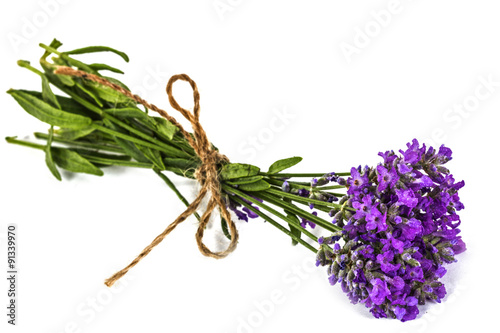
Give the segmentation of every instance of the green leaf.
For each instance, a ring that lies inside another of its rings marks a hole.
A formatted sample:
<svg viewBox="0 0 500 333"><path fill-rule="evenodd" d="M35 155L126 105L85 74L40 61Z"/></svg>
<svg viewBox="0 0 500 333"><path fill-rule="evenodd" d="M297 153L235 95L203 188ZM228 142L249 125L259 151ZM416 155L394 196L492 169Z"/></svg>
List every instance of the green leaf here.
<svg viewBox="0 0 500 333"><path fill-rule="evenodd" d="M63 129L56 130L56 132L60 138L67 140L76 140L76 139L84 137L93 132L96 130L93 126L90 126L78 129L61 128Z"/></svg>
<svg viewBox="0 0 500 333"><path fill-rule="evenodd" d="M282 159L275 162L269 167L269 169L268 173L272 173L271 174L280 172L293 166L302 161L302 157L292 157L290 158Z"/></svg>
<svg viewBox="0 0 500 333"><path fill-rule="evenodd" d="M293 224L289 223L288 223L291 233L297 237L298 238L302 237L301 236L301 232L300 229L296 228ZM287 217L292 220L298 225L300 224L300 221L295 214L287 213ZM294 246L298 244L298 243L299 242L292 238L292 245L294 245Z"/></svg>
<svg viewBox="0 0 500 333"><path fill-rule="evenodd" d="M83 92L88 96L92 98L96 103L99 107L103 107L103 104L99 97L97 93L94 93L93 89L87 89L87 87L85 86L87 83L87 81L83 81L86 83L84 84L83 84L79 82L75 82L76 86Z"/></svg>
<svg viewBox="0 0 500 333"><path fill-rule="evenodd" d="M64 169L72 172L85 173L100 176L104 175L103 174L102 170L93 165L93 164L76 152L67 149L59 148L52 148L52 154L54 162L60 167Z"/></svg>
<svg viewBox="0 0 500 333"><path fill-rule="evenodd" d="M18 90L11 89L7 92L12 95L15 100L23 107L23 109L33 116L42 121L54 126L73 128L80 128L89 126L92 122L92 119L87 117L63 111L55 108L42 100L35 97L25 92Z"/></svg>
<svg viewBox="0 0 500 333"><path fill-rule="evenodd" d="M85 85L94 93L102 99L113 104L128 103L130 102L130 98L119 92L115 90L110 87L103 85L93 81L85 80Z"/></svg>
<svg viewBox="0 0 500 333"><path fill-rule="evenodd" d="M245 177L256 176L260 172L260 168L249 164L230 163L223 166L221 170L221 175L220 173L221 178L225 180Z"/></svg>
<svg viewBox="0 0 500 333"><path fill-rule="evenodd" d="M115 73L124 74L124 72L119 69L113 67L106 64L96 63L92 64L90 64L89 67L96 71L103 70L107 70Z"/></svg>
<svg viewBox="0 0 500 333"><path fill-rule="evenodd" d="M125 89L126 90L130 91L130 89L124 83L119 80L115 78L106 76L101 76L106 79L112 83L113 83Z"/></svg>
<svg viewBox="0 0 500 333"><path fill-rule="evenodd" d="M126 62L129 62L129 58L125 53L109 47L105 46L89 46L91 47L86 47L77 49L70 51L64 53L69 54L82 54L100 52L111 52L116 54L123 58Z"/></svg>
<svg viewBox="0 0 500 333"><path fill-rule="evenodd" d="M222 217L221 218L221 227L224 234L230 241L231 239L231 235L228 229L227 221Z"/></svg>
<svg viewBox="0 0 500 333"><path fill-rule="evenodd" d="M243 184L238 186L238 190L239 189L243 191L262 191L266 190L270 188L270 184L263 180L259 180L259 181L247 184Z"/></svg>
<svg viewBox="0 0 500 333"><path fill-rule="evenodd" d="M57 95L55 95L59 104L64 111L71 113L89 117L96 116L96 114L82 106L82 105L78 103L71 98L66 97ZM43 99L43 96L41 92L25 90L17 90L30 95L38 99Z"/></svg>
<svg viewBox="0 0 500 333"><path fill-rule="evenodd" d="M178 168L183 170L187 170L191 169L193 171L197 169L200 163L194 160L191 160L179 158L164 158L163 160L166 166Z"/></svg>
<svg viewBox="0 0 500 333"><path fill-rule="evenodd" d="M143 153L146 158L157 167L160 171L165 170L165 166L163 162L162 157L160 152L154 149L148 148L150 147L145 147L138 144L135 144L138 149Z"/></svg>
<svg viewBox="0 0 500 333"><path fill-rule="evenodd" d="M52 125L49 131L49 136L44 150L46 155L45 160L46 164L50 171L54 176L54 177L60 181L62 180L61 176L54 162L52 155L52 150L51 146L54 132L53 127Z"/></svg>
<svg viewBox="0 0 500 333"><path fill-rule="evenodd" d="M260 180L263 179L263 176L259 176L259 175L257 176L246 177L235 179L230 181L226 181L227 184L234 185L247 184L255 182Z"/></svg>
<svg viewBox="0 0 500 333"><path fill-rule="evenodd" d="M188 178L194 179L194 170L185 170L175 167L166 166L165 169L165 170L170 171L178 175L183 177Z"/></svg>
<svg viewBox="0 0 500 333"><path fill-rule="evenodd" d="M102 153L98 151L93 150L83 149L73 148L75 149L71 149L76 152L82 156L83 157L88 157L86 156L93 157L102 158L104 159L120 161L130 161L131 157L127 155L115 154Z"/></svg>
<svg viewBox="0 0 500 333"><path fill-rule="evenodd" d="M61 106L62 109L66 111L71 113L89 117L93 119L100 119L99 115L83 106L74 100L74 99L56 95L58 101Z"/></svg>
<svg viewBox="0 0 500 333"><path fill-rule="evenodd" d="M45 75L41 75L42 81L42 96L44 101L54 107L58 109L62 109L55 95L51 90L49 81Z"/></svg>
<svg viewBox="0 0 500 333"><path fill-rule="evenodd" d="M138 108L110 108L108 109L103 109L104 112L113 116L121 118L136 118L142 120L149 121L150 117L144 112Z"/></svg>
<svg viewBox="0 0 500 333"><path fill-rule="evenodd" d="M174 135L178 130L178 128L167 120L163 118L159 117L151 117L149 118L153 121L157 131L161 134L165 135L169 140L172 140Z"/></svg>
<svg viewBox="0 0 500 333"><path fill-rule="evenodd" d="M67 53L61 53L60 56L60 58L67 62L70 66L72 66L76 67L81 70L92 74L98 74L97 71L94 70L86 64L82 62L68 56Z"/></svg>
<svg viewBox="0 0 500 333"><path fill-rule="evenodd" d="M134 143L124 139L116 137L114 137L115 142L129 155L134 159L139 162L146 163L150 163L150 161L137 147ZM104 119L105 126L115 131L122 132L120 133L128 134L128 132L117 126L113 123L107 119Z"/></svg>

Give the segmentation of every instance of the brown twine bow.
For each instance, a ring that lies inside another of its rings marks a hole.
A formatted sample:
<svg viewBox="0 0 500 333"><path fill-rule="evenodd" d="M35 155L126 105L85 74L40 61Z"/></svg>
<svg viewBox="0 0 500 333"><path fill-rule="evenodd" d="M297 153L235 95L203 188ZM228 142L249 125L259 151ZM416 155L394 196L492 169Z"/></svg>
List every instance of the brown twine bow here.
<svg viewBox="0 0 500 333"><path fill-rule="evenodd" d="M205 211L201 217L198 229L196 233L196 239L200 252L206 256L218 259L223 258L235 250L238 239L238 232L221 196L217 164L223 161L229 162L228 158L214 150L204 130L199 121L200 109L199 101L200 97L196 84L187 74L173 75L168 82L166 89L171 106L182 114L191 123L194 133L194 138L172 117L168 113L118 85L111 82L101 77L68 67L60 66L53 72L57 74L81 77L109 87L123 94L159 114L177 127L192 146L202 163L195 173L195 177L201 185L201 189L193 202L160 234L127 266L104 281L109 288L141 260L173 230L188 217L195 212L208 191L212 193ZM213 211L218 206L222 217L227 221L231 236L231 241L226 250L219 252L213 252L204 245L203 240L204 230ZM187 81L193 89L194 107L192 113L181 107L174 98L172 92L173 83L179 80Z"/></svg>

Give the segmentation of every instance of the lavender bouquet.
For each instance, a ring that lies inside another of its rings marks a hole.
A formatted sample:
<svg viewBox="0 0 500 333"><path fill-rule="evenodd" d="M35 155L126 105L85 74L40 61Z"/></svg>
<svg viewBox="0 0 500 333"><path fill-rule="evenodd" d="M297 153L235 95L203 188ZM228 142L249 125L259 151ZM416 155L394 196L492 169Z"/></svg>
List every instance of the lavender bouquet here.
<svg viewBox="0 0 500 333"><path fill-rule="evenodd" d="M464 208L458 194L465 182L457 181L444 165L452 159L452 151L443 145L438 150L421 144L415 139L397 154L393 150L379 153L383 161L376 166L353 167L349 172L303 173L288 173L282 172L302 161L299 156L275 161L266 172L253 165L232 163L210 143L199 121L199 93L195 83L186 74L175 76L166 87L171 105L192 123L194 132L189 133L168 113L132 94L125 84L115 78L103 76L102 71L124 74L121 70L106 64L85 64L72 55L97 52L113 52L128 61L127 54L108 47L96 46L63 52L58 50L62 43L54 39L50 45L39 44L45 50L40 60L41 70L35 68L27 61L18 61L19 65L37 74L42 80L41 92L11 89L7 91L29 114L50 125L49 133L34 133L37 139L44 140L42 144L6 137L7 142L42 150L49 170L58 180L62 179L59 169L102 176L104 166L118 166L152 169L188 208L126 267L105 282L110 286L143 258L179 224L192 214L201 222L196 237L200 251L210 257L223 258L237 248L238 234L228 210L241 221L259 217L290 237L293 245L298 244L315 253L318 266L326 266L330 284L339 284L352 303L363 303L376 318L389 317L404 321L415 319L419 312L418 307L428 301L441 302L446 293L445 285L439 281L446 273L445 264L456 262L455 255L467 250L460 236L460 218L457 212ZM230 242L226 251L212 252L202 243L203 232L216 206L219 210L221 227ZM171 92L172 83L179 79L188 81L193 89L195 103L193 114L178 105ZM201 182L202 188L197 198L190 204L167 176L166 171ZM209 191L211 195L206 210L200 217L197 211L200 202ZM67 96L54 95L51 86L56 87ZM149 115L151 110L159 113L161 117Z"/></svg>

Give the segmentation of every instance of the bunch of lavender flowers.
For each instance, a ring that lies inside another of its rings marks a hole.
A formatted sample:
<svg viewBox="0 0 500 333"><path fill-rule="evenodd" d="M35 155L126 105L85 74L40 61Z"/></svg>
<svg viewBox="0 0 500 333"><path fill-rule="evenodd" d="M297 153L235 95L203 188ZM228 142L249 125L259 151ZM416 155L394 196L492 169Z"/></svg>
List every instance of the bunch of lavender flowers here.
<svg viewBox="0 0 500 333"><path fill-rule="evenodd" d="M457 191L464 186L464 181L456 182L453 176L443 165L451 159L451 150L443 146L437 151L431 147L427 150L425 144L421 147L415 138L399 156L392 151L379 154L384 161L374 168L366 167L352 168L350 178L338 181L347 185L347 195L341 200L355 211L338 211L333 221L344 229L328 238L319 238L320 248L317 258L317 265L328 266L329 281L333 285L338 283L353 303L364 303L375 317L390 317L405 321L416 318L419 312L417 305L423 305L428 299L439 303L446 293L445 285L438 280L447 273L444 265L456 261L455 256L465 251L466 247L459 234L460 216L456 213L464 208Z"/></svg>
<svg viewBox="0 0 500 333"><path fill-rule="evenodd" d="M277 160L265 171L253 165L221 161L218 167L220 190L224 203L238 219L248 222L250 218L260 217L292 239L292 244L299 244L316 254L318 265L327 266L331 284L339 283L353 303L363 302L376 317L393 317L403 321L414 319L418 313L417 305L432 299L439 303L447 291L439 280L446 272L443 264L455 261L455 255L466 250L458 229L460 220L456 212L464 208L457 193L465 182L457 182L443 165L451 159L451 150L443 146L438 151L421 147L415 139L399 157L391 151L380 154L385 161L374 168L352 168L350 172L320 173L289 173L285 171L302 161L298 156ZM116 67L99 63L88 64L74 57L88 53L111 52L128 61L126 53L104 46L94 46L61 52L62 42L54 40L48 45L40 44L44 51L40 60L40 69L23 60L17 64L41 77L41 91L10 89L9 93L27 113L51 126L47 133L34 133L41 144L7 136L7 142L40 150L44 153L46 166L56 179L63 180L60 169L98 176L106 175L102 169L109 166L152 169L187 207L189 202L166 175L170 173L193 180L202 162L183 133L168 120L150 114L133 100L114 89L83 78L60 75L54 71L60 66L71 67L108 80L128 90L127 86L116 78L103 76L101 72L124 73ZM220 226L227 238L231 239L226 220L220 218ZM330 235L318 238L311 229ZM309 182L298 181L297 178L313 179ZM55 94L53 86L63 95Z"/></svg>

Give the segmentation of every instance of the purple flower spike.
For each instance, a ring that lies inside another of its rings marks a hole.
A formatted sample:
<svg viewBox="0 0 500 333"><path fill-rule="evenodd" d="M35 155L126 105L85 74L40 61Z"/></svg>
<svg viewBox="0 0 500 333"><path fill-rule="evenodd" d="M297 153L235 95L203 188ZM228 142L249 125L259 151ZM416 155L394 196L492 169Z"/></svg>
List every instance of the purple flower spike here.
<svg viewBox="0 0 500 333"><path fill-rule="evenodd" d="M452 174L441 165L451 160L452 151L442 145L438 151L431 147L420 146L417 140L413 140L399 156L392 151L378 154L383 158L383 162L373 168L351 168L351 175L346 181L348 188L347 194L340 202L351 208L343 227L342 236L343 246L337 243L323 255L330 260L320 263L328 266L329 279L333 283L339 283L352 303L364 303L375 318L395 318L403 322L415 319L419 313L418 306L430 300L440 303L446 294L446 287L439 281L448 271L442 266L456 261L456 256L466 250L466 245L459 234L460 216L456 213L465 208L457 192L465 185L463 181L456 182Z"/></svg>

